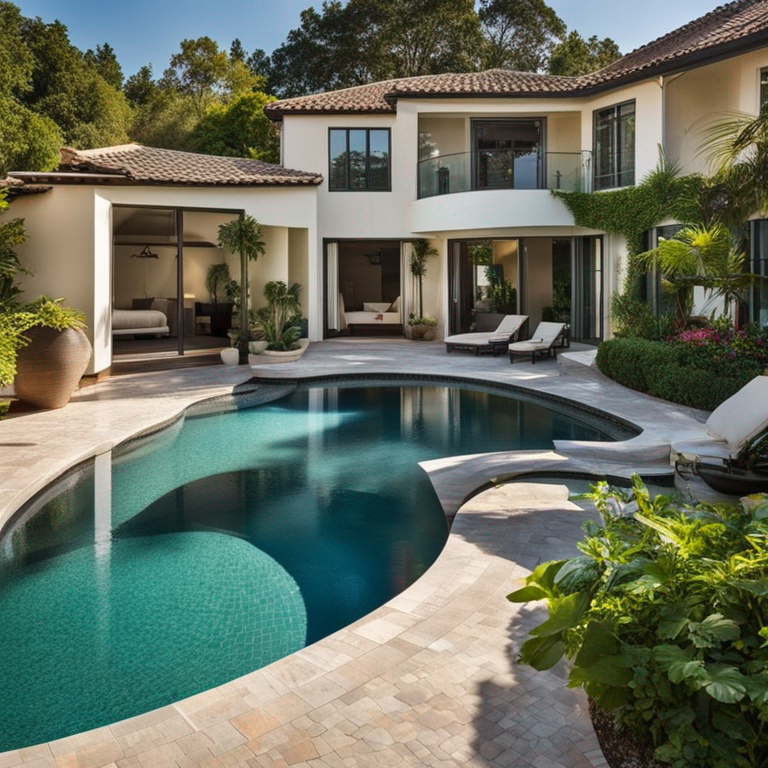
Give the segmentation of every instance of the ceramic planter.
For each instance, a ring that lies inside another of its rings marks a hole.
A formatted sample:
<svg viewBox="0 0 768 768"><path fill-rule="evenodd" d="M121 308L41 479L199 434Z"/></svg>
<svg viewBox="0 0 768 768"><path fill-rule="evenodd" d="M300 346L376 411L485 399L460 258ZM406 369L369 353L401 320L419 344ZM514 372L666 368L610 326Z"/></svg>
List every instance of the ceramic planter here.
<svg viewBox="0 0 768 768"><path fill-rule="evenodd" d="M436 326L419 324L410 326L411 330L411 338L414 340L419 340L430 341L435 340L437 334L437 330Z"/></svg>
<svg viewBox="0 0 768 768"><path fill-rule="evenodd" d="M250 341L248 345L249 351L252 354L256 355L260 354L265 351L269 343L266 341L261 340L257 341Z"/></svg>
<svg viewBox="0 0 768 768"><path fill-rule="evenodd" d="M309 339L303 338L298 341L299 348L294 350L284 351L276 351L264 349L261 353L260 357L264 358L263 363L277 363L294 362L300 359L306 351L309 345Z"/></svg>
<svg viewBox="0 0 768 768"><path fill-rule="evenodd" d="M52 328L34 327L24 334L31 342L19 351L17 361L17 374L14 387L17 397L24 402L39 408L52 409L60 408L67 404L85 371L91 358L92 347L83 330L69 329L61 331Z"/></svg>
<svg viewBox="0 0 768 768"><path fill-rule="evenodd" d="M610 768L664 768L653 757L653 746L640 740L635 734L616 722L612 714L597 707L590 698L589 703L589 714L600 745L606 760Z"/></svg>
<svg viewBox="0 0 768 768"><path fill-rule="evenodd" d="M239 358L240 354L238 349L235 347L230 347L220 350L220 356L222 361L225 365L236 366L239 364Z"/></svg>

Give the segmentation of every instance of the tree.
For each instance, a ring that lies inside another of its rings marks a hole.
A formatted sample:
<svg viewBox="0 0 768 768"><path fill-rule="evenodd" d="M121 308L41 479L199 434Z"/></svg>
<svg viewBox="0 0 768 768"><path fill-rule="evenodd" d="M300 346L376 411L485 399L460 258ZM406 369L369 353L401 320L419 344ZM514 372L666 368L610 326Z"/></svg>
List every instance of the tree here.
<svg viewBox="0 0 768 768"><path fill-rule="evenodd" d="M124 78L122 69L118 61L114 50L107 42L102 45L97 45L95 52L89 49L85 55L85 60L95 68L104 79L108 83L118 90L122 89Z"/></svg>
<svg viewBox="0 0 768 768"><path fill-rule="evenodd" d="M566 25L553 9L542 0L481 0L479 14L485 41L483 60L483 68L507 68L520 71L537 72L545 66L556 40L566 33Z"/></svg>
<svg viewBox="0 0 768 768"><path fill-rule="evenodd" d="M219 104L211 106L192 131L189 140L189 147L195 151L214 155L252 158L275 163L279 161L279 137L272 123L264 114L264 106L276 99L261 92L243 93L225 105Z"/></svg>
<svg viewBox="0 0 768 768"><path fill-rule="evenodd" d="M196 110L191 97L180 93L172 89L157 87L146 103L137 105L130 131L131 139L146 145L170 149L189 150L190 135L198 121Z"/></svg>
<svg viewBox="0 0 768 768"><path fill-rule="evenodd" d="M155 94L158 89L158 86L153 76L152 64L142 66L135 74L129 77L125 83L124 92L129 102L135 106L139 106L147 104Z"/></svg>
<svg viewBox="0 0 768 768"><path fill-rule="evenodd" d="M230 61L239 61L245 63L246 59L246 52L241 42L238 38L235 38L230 45L229 55Z"/></svg>
<svg viewBox="0 0 768 768"><path fill-rule="evenodd" d="M255 218L246 214L221 225L219 229L219 247L228 249L238 255L240 259L241 280L240 311L241 330L240 337L240 352L241 362L246 362L247 358L249 335L248 290L248 263L255 261L266 252L262 228Z"/></svg>
<svg viewBox="0 0 768 768"><path fill-rule="evenodd" d="M30 89L34 62L32 54L25 42L22 35L23 18L18 7L8 2L0 2L0 95L18 97Z"/></svg>
<svg viewBox="0 0 768 768"><path fill-rule="evenodd" d="M411 274L418 278L419 292L419 318L423 318L423 297L422 282L427 270L427 262L429 258L438 255L437 249L432 246L428 240L424 239L419 239L412 242L412 246L410 264Z"/></svg>
<svg viewBox="0 0 768 768"><path fill-rule="evenodd" d="M163 76L162 85L167 89L172 89L191 97L192 102L199 117L203 115L216 93L220 91L229 71L229 61L226 51L220 50L217 43L209 37L205 36L197 39L184 39L180 45L180 51L171 57L170 64Z"/></svg>
<svg viewBox="0 0 768 768"><path fill-rule="evenodd" d="M4 177L9 171L52 170L59 162L60 150L64 142L61 132L56 124L48 117L38 114L21 104L14 98L0 96L0 171L0 177Z"/></svg>
<svg viewBox="0 0 768 768"><path fill-rule="evenodd" d="M616 43L610 38L599 39L594 35L585 41L577 31L573 31L554 48L550 56L548 70L550 74L572 76L584 75L603 68L620 57L621 53Z"/></svg>

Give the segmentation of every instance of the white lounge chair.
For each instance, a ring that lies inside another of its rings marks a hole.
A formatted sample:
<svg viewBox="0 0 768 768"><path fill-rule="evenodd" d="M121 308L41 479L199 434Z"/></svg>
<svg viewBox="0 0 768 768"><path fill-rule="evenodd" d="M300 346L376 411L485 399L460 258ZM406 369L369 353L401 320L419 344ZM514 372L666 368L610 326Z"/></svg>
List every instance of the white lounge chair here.
<svg viewBox="0 0 768 768"><path fill-rule="evenodd" d="M540 322L530 340L510 344L508 348L510 363L514 363L514 355L531 355L531 360L534 364L537 357L556 357L555 345L564 338L566 330L566 323Z"/></svg>
<svg viewBox="0 0 768 768"><path fill-rule="evenodd" d="M465 349L474 351L476 356L482 351L490 351L496 356L501 352L505 350L508 344L516 339L528 318L524 315L506 315L495 331L459 334L445 338L446 350L449 354L455 349Z"/></svg>
<svg viewBox="0 0 768 768"><path fill-rule="evenodd" d="M672 454L683 460L691 460L706 458L727 461L736 457L748 442L768 429L768 376L758 376L725 401L712 412L706 422L707 436L694 439L672 440Z"/></svg>

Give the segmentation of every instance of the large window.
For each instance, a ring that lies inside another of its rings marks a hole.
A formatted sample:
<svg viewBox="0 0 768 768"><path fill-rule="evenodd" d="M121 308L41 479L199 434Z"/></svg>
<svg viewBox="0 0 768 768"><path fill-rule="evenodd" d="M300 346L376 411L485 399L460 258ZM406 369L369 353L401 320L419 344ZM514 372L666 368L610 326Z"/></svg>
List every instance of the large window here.
<svg viewBox="0 0 768 768"><path fill-rule="evenodd" d="M751 271L755 274L760 275L762 279L757 280L751 289L751 321L757 323L764 328L768 328L768 219L762 219L751 222Z"/></svg>
<svg viewBox="0 0 768 768"><path fill-rule="evenodd" d="M594 112L594 147L595 181L594 186L596 190L628 186L635 184L635 102L629 102Z"/></svg>
<svg viewBox="0 0 768 768"><path fill-rule="evenodd" d="M759 98L760 110L763 111L768 110L768 68L765 68L760 71L760 85Z"/></svg>
<svg viewBox="0 0 768 768"><path fill-rule="evenodd" d="M390 129L334 129L329 130L329 189L333 191L390 191Z"/></svg>

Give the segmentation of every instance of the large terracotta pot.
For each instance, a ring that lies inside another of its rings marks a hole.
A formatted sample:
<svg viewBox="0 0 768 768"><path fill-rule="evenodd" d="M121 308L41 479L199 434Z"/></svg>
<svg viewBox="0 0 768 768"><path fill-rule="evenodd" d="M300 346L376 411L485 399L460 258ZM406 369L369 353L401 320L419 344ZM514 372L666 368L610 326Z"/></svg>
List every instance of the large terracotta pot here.
<svg viewBox="0 0 768 768"><path fill-rule="evenodd" d="M431 341L435 339L437 335L437 326L417 324L411 326L411 338L414 340L418 340Z"/></svg>
<svg viewBox="0 0 768 768"><path fill-rule="evenodd" d="M664 768L653 757L653 747L650 741L646 742L617 722L611 713L597 707L590 698L589 703L589 712L596 735L605 758L610 768Z"/></svg>
<svg viewBox="0 0 768 768"><path fill-rule="evenodd" d="M88 366L92 351L91 345L83 330L68 329L61 332L53 328L35 327L24 333L31 342L19 351L17 361L17 374L14 385L16 396L22 401L38 408L53 409L60 408L67 404L79 381Z"/></svg>

